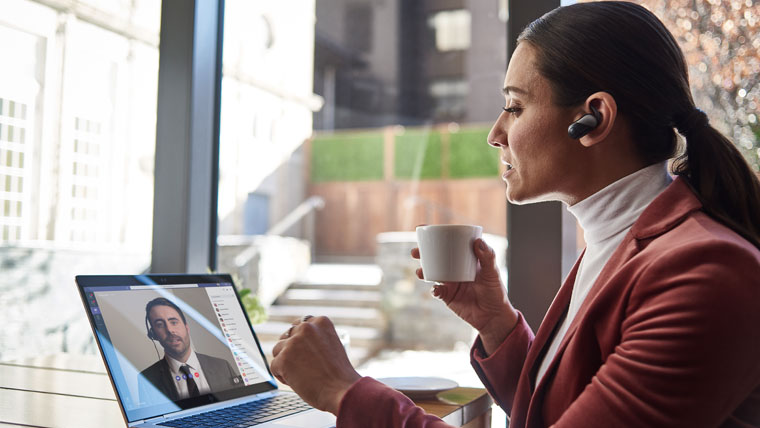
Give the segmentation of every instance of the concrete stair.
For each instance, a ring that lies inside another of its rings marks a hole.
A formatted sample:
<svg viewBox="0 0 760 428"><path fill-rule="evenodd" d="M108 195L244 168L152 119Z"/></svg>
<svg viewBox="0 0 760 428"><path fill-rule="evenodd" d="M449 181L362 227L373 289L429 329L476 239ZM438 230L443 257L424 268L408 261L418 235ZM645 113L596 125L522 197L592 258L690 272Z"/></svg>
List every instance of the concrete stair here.
<svg viewBox="0 0 760 428"><path fill-rule="evenodd" d="M359 366L377 353L385 344L387 323L381 310L381 296L379 288L382 277L379 267L372 265L342 264L312 264L302 280L291 285L274 303L268 310L268 322L254 326L265 353L271 358L271 350L283 332L289 328L292 322L306 315L326 316L331 319L339 333L349 338L348 355L354 366Z"/></svg>

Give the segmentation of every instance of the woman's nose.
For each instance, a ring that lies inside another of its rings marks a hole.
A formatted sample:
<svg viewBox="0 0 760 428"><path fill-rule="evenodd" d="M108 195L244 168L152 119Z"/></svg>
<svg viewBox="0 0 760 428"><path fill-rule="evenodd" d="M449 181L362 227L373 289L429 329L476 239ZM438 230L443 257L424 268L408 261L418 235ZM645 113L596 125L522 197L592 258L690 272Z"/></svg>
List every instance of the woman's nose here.
<svg viewBox="0 0 760 428"><path fill-rule="evenodd" d="M487 140L488 144L494 147L501 148L507 145L507 135L506 131L503 126L502 116L500 116L494 124L488 135Z"/></svg>

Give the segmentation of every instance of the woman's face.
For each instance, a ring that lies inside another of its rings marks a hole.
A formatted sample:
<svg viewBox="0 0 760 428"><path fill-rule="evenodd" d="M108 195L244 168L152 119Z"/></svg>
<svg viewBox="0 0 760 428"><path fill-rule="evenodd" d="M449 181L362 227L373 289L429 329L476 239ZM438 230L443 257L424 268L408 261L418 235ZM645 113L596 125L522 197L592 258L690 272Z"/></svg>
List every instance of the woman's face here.
<svg viewBox="0 0 760 428"><path fill-rule="evenodd" d="M489 132L488 143L501 149L501 161L508 167L503 177L507 185L506 195L509 201L517 204L550 200L560 200L569 204L573 199L573 189L577 188L578 172L582 170L581 145L567 135L567 128L574 118L572 110L554 105L549 82L538 73L535 61L535 49L529 43L520 43L516 49L510 61L504 84L505 108Z"/></svg>

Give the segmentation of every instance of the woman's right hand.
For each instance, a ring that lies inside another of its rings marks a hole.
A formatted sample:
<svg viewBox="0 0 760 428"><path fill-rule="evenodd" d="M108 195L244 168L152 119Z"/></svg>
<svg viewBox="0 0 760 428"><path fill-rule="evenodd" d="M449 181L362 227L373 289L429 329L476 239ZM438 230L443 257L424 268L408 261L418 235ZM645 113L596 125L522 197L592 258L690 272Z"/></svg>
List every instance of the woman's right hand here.
<svg viewBox="0 0 760 428"><path fill-rule="evenodd" d="M471 282L450 282L438 283L433 286L432 294L440 299L456 314L475 328L480 334L486 352L490 354L501 344L517 323L518 317L517 313L509 301L505 287L502 283L495 262L495 252L480 238L474 241L473 250L478 262L478 267L475 280ZM411 252L412 258L420 259L419 248L414 248ZM419 279L424 279L424 273L420 267L416 272Z"/></svg>

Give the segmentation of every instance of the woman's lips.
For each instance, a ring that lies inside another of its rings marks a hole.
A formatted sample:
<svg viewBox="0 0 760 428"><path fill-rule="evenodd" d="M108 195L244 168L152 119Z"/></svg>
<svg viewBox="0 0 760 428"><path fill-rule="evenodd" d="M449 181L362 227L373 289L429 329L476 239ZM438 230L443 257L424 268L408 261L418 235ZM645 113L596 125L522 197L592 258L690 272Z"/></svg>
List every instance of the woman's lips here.
<svg viewBox="0 0 760 428"><path fill-rule="evenodd" d="M514 171L514 167L509 163L505 162L502 163L506 166L506 170L502 175L502 179L506 181L507 177Z"/></svg>

